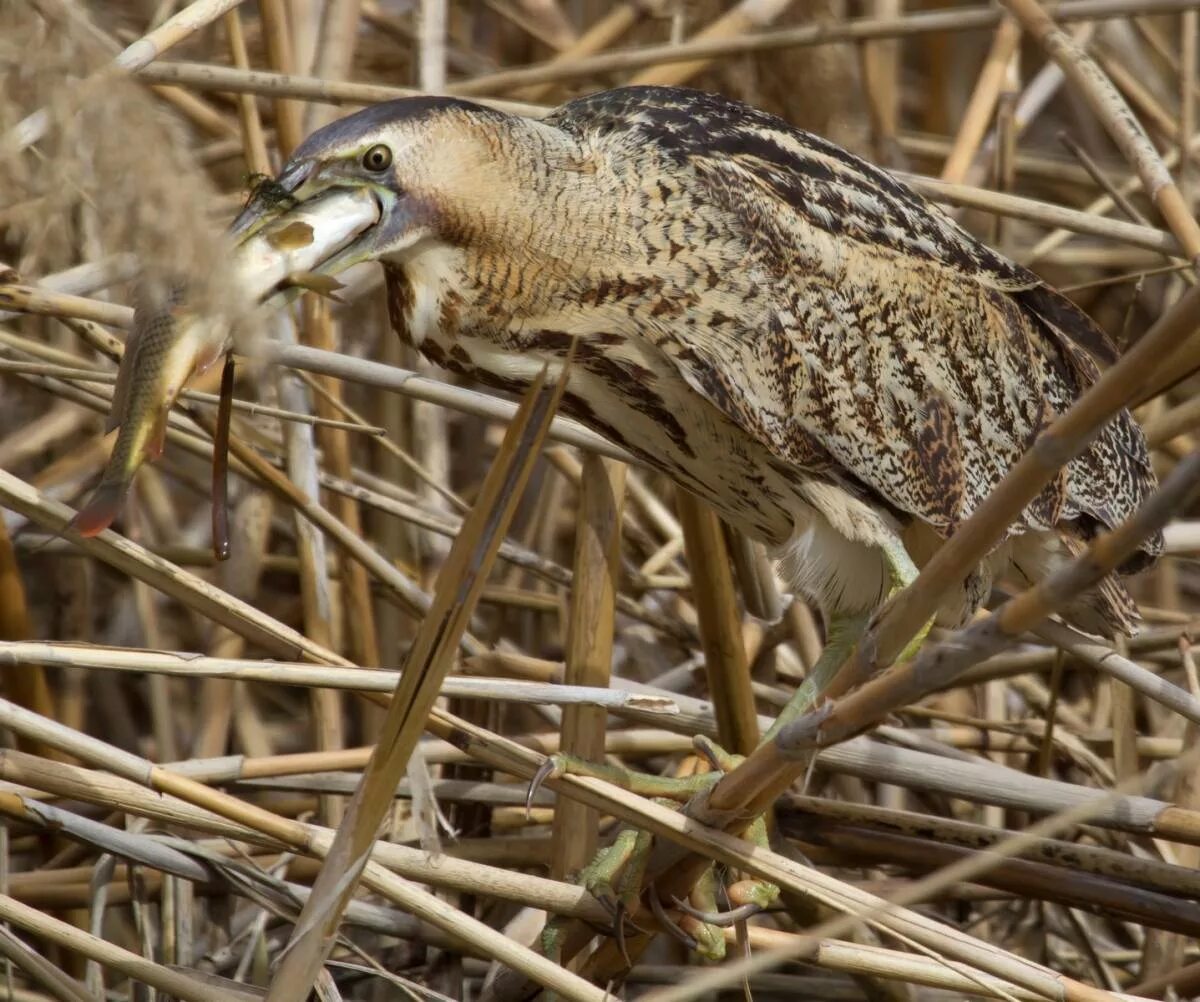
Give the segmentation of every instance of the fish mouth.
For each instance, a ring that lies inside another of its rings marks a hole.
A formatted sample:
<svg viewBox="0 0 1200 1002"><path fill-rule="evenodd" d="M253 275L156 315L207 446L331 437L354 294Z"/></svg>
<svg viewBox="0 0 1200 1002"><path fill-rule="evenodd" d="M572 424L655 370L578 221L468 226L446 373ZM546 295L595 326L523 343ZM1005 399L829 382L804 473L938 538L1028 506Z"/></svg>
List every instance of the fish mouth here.
<svg viewBox="0 0 1200 1002"><path fill-rule="evenodd" d="M300 274L334 275L370 257L374 231L385 217L386 207L378 193L365 186L330 187L296 204L261 207L248 206L234 223L236 272L251 301L259 302L286 285L289 276Z"/></svg>

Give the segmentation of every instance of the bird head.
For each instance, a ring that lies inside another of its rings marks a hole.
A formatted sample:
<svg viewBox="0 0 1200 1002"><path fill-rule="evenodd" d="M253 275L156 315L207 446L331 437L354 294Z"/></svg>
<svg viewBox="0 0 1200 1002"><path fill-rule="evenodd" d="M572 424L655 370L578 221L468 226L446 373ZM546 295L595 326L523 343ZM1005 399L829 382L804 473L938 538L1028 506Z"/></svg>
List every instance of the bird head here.
<svg viewBox="0 0 1200 1002"><path fill-rule="evenodd" d="M244 240L268 223L282 223L288 214L335 188L368 190L379 206L379 222L348 245L341 246L316 270L332 275L362 261L375 260L401 264L432 246L467 243L485 233L495 240L522 211L520 191L558 159L552 147L563 144L567 137L536 122L465 101L439 97L417 97L374 105L318 130L299 145L276 179L258 186L233 226L234 237Z"/></svg>

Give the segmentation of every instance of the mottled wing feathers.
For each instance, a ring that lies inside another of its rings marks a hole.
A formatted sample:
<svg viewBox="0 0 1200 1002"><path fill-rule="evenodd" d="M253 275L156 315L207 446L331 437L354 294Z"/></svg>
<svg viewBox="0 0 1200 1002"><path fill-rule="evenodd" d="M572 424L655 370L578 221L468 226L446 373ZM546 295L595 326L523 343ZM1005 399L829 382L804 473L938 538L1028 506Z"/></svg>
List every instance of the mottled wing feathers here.
<svg viewBox="0 0 1200 1002"><path fill-rule="evenodd" d="M692 388L781 458L829 479L865 486L890 508L914 514L945 534L974 508L1022 455L1048 418L1065 410L1098 375L1094 357L1110 362L1116 354L1111 343L1083 312L1026 270L984 246L897 179L834 145L746 106L700 93L653 88L627 88L570 102L547 120L618 157L641 159L692 179L678 188L699 235L722 234L728 244L726 266L743 270L733 287L769 291L751 303L735 301L718 288L704 298L688 324L675 326L657 342ZM1143 437L1126 413L1025 513L1028 528L1048 528L1045 518L1078 523L1087 535L1097 525L1113 525L1138 504L1154 484Z"/></svg>
<svg viewBox="0 0 1200 1002"><path fill-rule="evenodd" d="M948 528L953 529L963 516L967 500L962 451L959 439L957 422L951 405L941 396L928 398L923 407L923 414L913 451L922 475L921 479L928 488L928 506Z"/></svg>
<svg viewBox="0 0 1200 1002"><path fill-rule="evenodd" d="M554 111L546 122L604 140L620 139L635 147L649 147L699 173L735 170L780 203L829 233L942 264L983 285L1015 294L1024 307L1041 316L1065 338L1075 341L1103 362L1113 362L1118 355L1112 343L1093 321L1060 293L1044 285L1036 275L981 243L896 177L819 136L795 128L769 114L719 96L677 88L627 87L577 99Z"/></svg>

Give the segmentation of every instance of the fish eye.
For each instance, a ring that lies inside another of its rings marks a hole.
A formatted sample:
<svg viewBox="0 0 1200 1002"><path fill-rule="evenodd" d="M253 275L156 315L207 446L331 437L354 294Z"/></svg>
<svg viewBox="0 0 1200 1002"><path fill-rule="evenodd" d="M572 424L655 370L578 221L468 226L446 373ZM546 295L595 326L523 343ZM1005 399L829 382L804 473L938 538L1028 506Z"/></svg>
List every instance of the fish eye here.
<svg viewBox="0 0 1200 1002"><path fill-rule="evenodd" d="M389 147L383 144L377 144L368 149L363 155L361 161L362 165L366 170L377 173L387 169L392 164L392 152Z"/></svg>

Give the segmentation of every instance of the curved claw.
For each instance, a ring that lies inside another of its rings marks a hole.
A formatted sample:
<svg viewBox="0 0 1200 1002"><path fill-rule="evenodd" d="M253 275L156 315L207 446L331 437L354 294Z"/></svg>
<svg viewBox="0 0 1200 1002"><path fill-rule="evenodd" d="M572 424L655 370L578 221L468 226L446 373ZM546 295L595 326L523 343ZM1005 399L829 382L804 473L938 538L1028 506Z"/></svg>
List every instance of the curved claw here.
<svg viewBox="0 0 1200 1002"><path fill-rule="evenodd" d="M633 965L627 947L625 935L625 923L627 919L625 902L618 899L614 921L614 930L617 946L627 969L632 969Z"/></svg>
<svg viewBox="0 0 1200 1002"><path fill-rule="evenodd" d="M705 912L695 908L688 902L674 897L675 907L685 914L690 916L706 924L724 928L730 927L755 915L760 913L764 910L759 904L751 902L724 912Z"/></svg>
<svg viewBox="0 0 1200 1002"><path fill-rule="evenodd" d="M594 900L596 900L605 911L611 920L615 923L620 917L624 903L610 894L598 894L594 891L590 891Z"/></svg>
<svg viewBox="0 0 1200 1002"><path fill-rule="evenodd" d="M527 791L525 803L525 820L530 822L532 813L533 799L538 791L547 779L552 777L556 773L558 766L554 756L548 756L539 767L531 780Z"/></svg>
<svg viewBox="0 0 1200 1002"><path fill-rule="evenodd" d="M720 773L725 772L724 764L713 742L702 735L698 735L694 738L693 745L694 750L706 760L714 771Z"/></svg>
<svg viewBox="0 0 1200 1002"><path fill-rule="evenodd" d="M699 943L693 937L680 927L667 915L655 888L652 884L648 889L648 897L651 910L663 930L681 943L690 951L696 951L699 947Z"/></svg>

